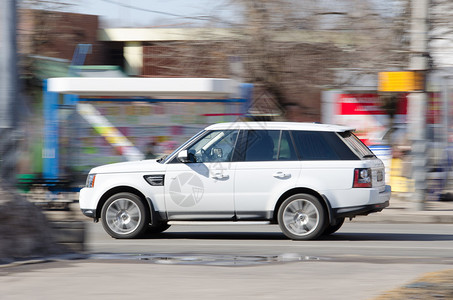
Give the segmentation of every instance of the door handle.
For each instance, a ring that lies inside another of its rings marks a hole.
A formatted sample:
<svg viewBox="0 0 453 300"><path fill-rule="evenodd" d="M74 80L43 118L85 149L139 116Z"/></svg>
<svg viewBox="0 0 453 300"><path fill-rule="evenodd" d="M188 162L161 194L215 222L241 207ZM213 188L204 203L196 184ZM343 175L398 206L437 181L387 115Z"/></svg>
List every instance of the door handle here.
<svg viewBox="0 0 453 300"><path fill-rule="evenodd" d="M291 177L291 174L289 174L282 172L277 172L273 174L273 177L278 178L287 178Z"/></svg>
<svg viewBox="0 0 453 300"><path fill-rule="evenodd" d="M228 179L229 177L229 175L220 173L214 173L216 174L212 175L212 178L221 180L222 179Z"/></svg>

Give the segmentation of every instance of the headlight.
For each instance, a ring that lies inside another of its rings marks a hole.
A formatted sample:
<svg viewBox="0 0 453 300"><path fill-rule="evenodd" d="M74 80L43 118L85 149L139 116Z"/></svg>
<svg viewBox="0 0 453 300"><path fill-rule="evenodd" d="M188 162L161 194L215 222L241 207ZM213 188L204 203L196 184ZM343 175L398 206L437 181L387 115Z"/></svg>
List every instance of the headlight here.
<svg viewBox="0 0 453 300"><path fill-rule="evenodd" d="M91 188L94 187L95 180L96 174L89 174L87 178L86 185L87 188Z"/></svg>

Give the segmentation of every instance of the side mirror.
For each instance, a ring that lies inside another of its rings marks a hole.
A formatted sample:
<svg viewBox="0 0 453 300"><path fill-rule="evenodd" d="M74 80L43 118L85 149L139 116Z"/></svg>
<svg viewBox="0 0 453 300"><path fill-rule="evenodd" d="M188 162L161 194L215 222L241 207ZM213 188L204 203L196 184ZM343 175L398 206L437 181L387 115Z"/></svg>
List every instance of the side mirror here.
<svg viewBox="0 0 453 300"><path fill-rule="evenodd" d="M188 155L188 151L187 150L183 150L178 153L177 158L179 162L186 163L190 162Z"/></svg>

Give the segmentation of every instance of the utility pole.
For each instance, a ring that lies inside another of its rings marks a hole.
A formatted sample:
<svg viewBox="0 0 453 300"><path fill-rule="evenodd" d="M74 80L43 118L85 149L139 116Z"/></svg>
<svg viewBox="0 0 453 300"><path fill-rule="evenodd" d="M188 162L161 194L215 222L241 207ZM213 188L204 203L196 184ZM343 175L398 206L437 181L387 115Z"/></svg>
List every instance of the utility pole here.
<svg viewBox="0 0 453 300"><path fill-rule="evenodd" d="M421 74L421 77L425 82L423 89L418 91L411 92L409 96L408 121L408 127L409 137L412 143L412 177L414 182L413 209L419 211L424 210L427 185L426 183L427 177L427 157L426 123L426 117L428 97L426 91L426 84L427 72L429 68L428 39L428 18L429 0L412 0L411 17L410 46L411 53L409 69Z"/></svg>
<svg viewBox="0 0 453 300"><path fill-rule="evenodd" d="M15 137L18 124L18 113L16 107L18 100L18 83L17 60L16 31L17 12L16 5L16 0L2 0L0 3L0 95L0 179L9 184L14 184L16 180L16 156L17 138Z"/></svg>

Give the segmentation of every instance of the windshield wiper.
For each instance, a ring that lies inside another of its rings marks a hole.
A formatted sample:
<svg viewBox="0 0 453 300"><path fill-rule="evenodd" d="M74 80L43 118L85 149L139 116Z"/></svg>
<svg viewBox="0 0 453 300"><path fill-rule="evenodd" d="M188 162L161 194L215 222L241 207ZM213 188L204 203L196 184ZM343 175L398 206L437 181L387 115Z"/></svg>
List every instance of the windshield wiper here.
<svg viewBox="0 0 453 300"><path fill-rule="evenodd" d="M164 155L166 156L162 156L161 158L157 159L157 162L160 163L168 157L168 155Z"/></svg>
<svg viewBox="0 0 453 300"><path fill-rule="evenodd" d="M364 155L363 158L368 158L377 157L373 154L366 154L368 155Z"/></svg>

